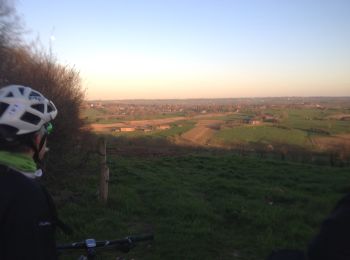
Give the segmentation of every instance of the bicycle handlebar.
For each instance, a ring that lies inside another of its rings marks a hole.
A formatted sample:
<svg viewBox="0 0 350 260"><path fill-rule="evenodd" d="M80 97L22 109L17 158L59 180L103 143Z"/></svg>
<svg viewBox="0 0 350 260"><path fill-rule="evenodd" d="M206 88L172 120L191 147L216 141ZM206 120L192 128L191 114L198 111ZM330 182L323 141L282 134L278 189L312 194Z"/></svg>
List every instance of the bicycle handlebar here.
<svg viewBox="0 0 350 260"><path fill-rule="evenodd" d="M143 234L145 235L128 236L122 239L114 240L107 240L97 241L94 239L87 239L84 241L67 244L58 245L56 248L58 251L76 249L86 249L97 248L110 247L114 246L117 249L119 249L123 251L126 250L130 249L135 246L134 245L135 243L144 241L153 240L154 238L153 234Z"/></svg>

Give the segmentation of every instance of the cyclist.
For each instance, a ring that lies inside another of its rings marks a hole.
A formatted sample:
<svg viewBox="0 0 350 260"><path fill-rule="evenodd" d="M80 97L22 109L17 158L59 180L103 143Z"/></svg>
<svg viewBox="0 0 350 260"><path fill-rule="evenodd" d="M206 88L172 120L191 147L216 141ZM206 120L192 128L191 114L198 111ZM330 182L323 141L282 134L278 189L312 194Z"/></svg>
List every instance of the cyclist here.
<svg viewBox="0 0 350 260"><path fill-rule="evenodd" d="M308 259L313 260L343 260L350 259L350 194L347 194L338 202L336 206L326 219L322 223L320 230L316 237L311 242L308 249Z"/></svg>
<svg viewBox="0 0 350 260"><path fill-rule="evenodd" d="M309 244L308 249L306 253L296 250L282 250L272 253L266 260L342 260L346 260L350 259L350 194L348 194L341 199L333 210L325 220L324 220L318 233Z"/></svg>
<svg viewBox="0 0 350 260"><path fill-rule="evenodd" d="M56 117L57 111L55 105L40 93L28 87L17 85L10 85L0 89L0 260L23 260L27 259L44 260L56 259L55 228L59 223L54 205L46 190L36 181L42 174L42 169L37 169L47 150L46 139L52 128L50 121Z"/></svg>

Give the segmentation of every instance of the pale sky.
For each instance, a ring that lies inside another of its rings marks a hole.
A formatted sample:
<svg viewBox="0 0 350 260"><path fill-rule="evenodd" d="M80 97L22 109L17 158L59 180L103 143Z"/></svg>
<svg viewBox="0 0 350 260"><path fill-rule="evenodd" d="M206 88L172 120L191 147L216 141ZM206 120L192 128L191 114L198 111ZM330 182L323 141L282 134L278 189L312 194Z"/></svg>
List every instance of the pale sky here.
<svg viewBox="0 0 350 260"><path fill-rule="evenodd" d="M17 10L29 31L25 36L28 41L39 37L44 46L51 49L61 63L73 66L79 71L89 99L223 98L277 96L350 96L350 0L156 0L17 0Z"/></svg>

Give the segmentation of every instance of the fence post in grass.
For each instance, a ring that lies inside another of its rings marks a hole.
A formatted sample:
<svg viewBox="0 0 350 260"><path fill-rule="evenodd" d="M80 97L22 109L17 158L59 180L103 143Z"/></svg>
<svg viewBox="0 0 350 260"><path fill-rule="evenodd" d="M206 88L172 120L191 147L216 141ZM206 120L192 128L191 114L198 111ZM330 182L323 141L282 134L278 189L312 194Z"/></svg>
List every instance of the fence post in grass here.
<svg viewBox="0 0 350 260"><path fill-rule="evenodd" d="M109 169L107 165L106 155L106 140L103 136L99 139L98 146L98 153L100 157L100 180L99 197L100 201L106 203L108 198L108 189L109 173Z"/></svg>

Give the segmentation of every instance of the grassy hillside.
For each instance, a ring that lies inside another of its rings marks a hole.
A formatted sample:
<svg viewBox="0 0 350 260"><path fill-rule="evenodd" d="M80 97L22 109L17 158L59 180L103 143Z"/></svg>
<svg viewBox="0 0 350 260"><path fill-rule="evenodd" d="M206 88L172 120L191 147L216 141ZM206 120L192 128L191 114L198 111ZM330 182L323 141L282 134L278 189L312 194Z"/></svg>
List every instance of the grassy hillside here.
<svg viewBox="0 0 350 260"><path fill-rule="evenodd" d="M168 118L185 116L185 113L180 112L176 113L165 113L153 114L139 115L141 114L125 115L115 114L115 111L107 108L84 108L81 112L81 118L85 119L87 123L91 123L108 124L122 122L127 121L142 120L164 119Z"/></svg>
<svg viewBox="0 0 350 260"><path fill-rule="evenodd" d="M288 114L282 118L281 125L285 125L284 126L306 130L313 128L321 129L328 132L331 134L349 133L350 121L330 120L328 117L334 114L339 114L342 110L328 111L323 111L312 109L297 109L293 110L287 110L283 112Z"/></svg>
<svg viewBox="0 0 350 260"><path fill-rule="evenodd" d="M162 130L153 130L149 132L133 131L135 132L113 132L112 135L115 136L122 136L130 138L135 137L140 137L147 136L145 137L164 138L173 137L178 136L188 131L194 127L195 126L195 122L189 120L187 121L177 121L176 124L171 124L170 123L171 127L170 129Z"/></svg>
<svg viewBox="0 0 350 260"><path fill-rule="evenodd" d="M280 107L270 108L247 107L235 113L202 114L188 117L183 120L171 123L171 128L166 130L159 130L156 123L152 122L145 123L153 126L152 131L144 131L138 130L131 132L115 132L111 130L116 126L111 126L104 129L99 126L94 129L113 136L131 139L143 139L148 141L160 139L177 144L192 146L201 148L206 147L231 149L240 152L246 152L255 153L261 156L269 155L270 157L298 161L337 165L348 165L350 160L349 146L350 142L350 120L345 120L345 116L349 114L349 109L339 107L330 108L284 108ZM126 117L117 120L132 124L134 119ZM106 115L106 119L98 118L99 122L117 119ZM249 118L254 120L256 124L254 125L248 123ZM273 117L266 119L267 114ZM142 119L148 117L139 115Z"/></svg>
<svg viewBox="0 0 350 260"><path fill-rule="evenodd" d="M86 119L88 123L92 123L96 122L96 118L104 116L108 113L107 112L105 109L99 108L100 109L92 108L86 108L81 111L81 117Z"/></svg>
<svg viewBox="0 0 350 260"><path fill-rule="evenodd" d="M82 240L86 238L109 239L121 237L131 234L154 232L156 241L139 246L126 255L126 259L233 259L252 260L263 259L272 249L286 247L304 249L317 230L322 220L342 195L350 189L348 169L342 168L332 168L270 161L227 155L194 154L185 156L149 158L119 157L110 155L108 161L111 173L110 182L110 198L107 206L103 206L97 201L98 177L97 158L92 158L80 170L80 174L72 175L69 179L61 178L55 182L54 193L61 217L75 229L75 234L69 237L60 234L59 241ZM101 255L101 259L115 259L119 254L114 251Z"/></svg>
<svg viewBox="0 0 350 260"><path fill-rule="evenodd" d="M269 144L280 143L299 146L304 147L310 147L311 144L308 138L307 132L296 129L287 129L270 126L241 126L230 129L224 129L220 131L216 134L214 138L214 142L216 141L224 143L245 143L254 142L265 143Z"/></svg>

